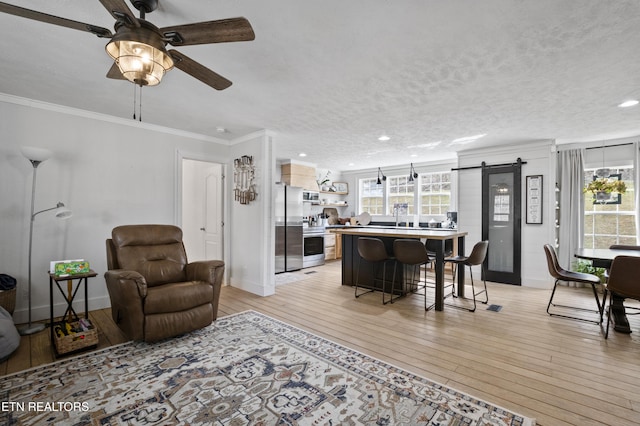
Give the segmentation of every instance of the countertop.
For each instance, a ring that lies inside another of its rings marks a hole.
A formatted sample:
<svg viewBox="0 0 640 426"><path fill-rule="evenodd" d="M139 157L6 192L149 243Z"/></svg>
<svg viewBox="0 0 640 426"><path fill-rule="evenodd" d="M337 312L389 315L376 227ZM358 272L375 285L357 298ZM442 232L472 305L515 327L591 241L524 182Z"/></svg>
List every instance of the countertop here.
<svg viewBox="0 0 640 426"><path fill-rule="evenodd" d="M335 225L326 225L325 227L328 229L354 228L362 228L385 229L414 229L421 230L444 231L454 231L457 229L439 227L435 228L431 228L426 226L422 226L418 228L411 227L407 227L403 225L393 226L395 225L379 225L375 224L365 225L345 225L337 224Z"/></svg>
<svg viewBox="0 0 640 426"><path fill-rule="evenodd" d="M353 235L376 236L398 237L405 238L421 238L444 239L466 236L469 233L453 229L435 228L418 228L374 226L344 226L340 227L327 228L333 233Z"/></svg>

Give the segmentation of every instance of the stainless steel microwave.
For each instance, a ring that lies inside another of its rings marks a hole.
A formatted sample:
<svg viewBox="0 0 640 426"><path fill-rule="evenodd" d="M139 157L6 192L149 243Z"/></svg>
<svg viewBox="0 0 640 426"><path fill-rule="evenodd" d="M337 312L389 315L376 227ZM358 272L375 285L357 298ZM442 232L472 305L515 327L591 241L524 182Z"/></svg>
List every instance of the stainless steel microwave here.
<svg viewBox="0 0 640 426"><path fill-rule="evenodd" d="M303 190L303 202L319 203L319 192L315 191L313 191Z"/></svg>

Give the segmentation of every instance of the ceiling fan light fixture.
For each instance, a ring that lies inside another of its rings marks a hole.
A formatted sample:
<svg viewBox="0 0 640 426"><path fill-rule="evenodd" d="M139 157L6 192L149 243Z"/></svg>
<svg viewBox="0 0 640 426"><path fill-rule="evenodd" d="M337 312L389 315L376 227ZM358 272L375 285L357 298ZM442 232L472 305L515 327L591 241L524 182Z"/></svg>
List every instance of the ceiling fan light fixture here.
<svg viewBox="0 0 640 426"><path fill-rule="evenodd" d="M154 86L160 83L165 73L173 68L174 64L173 60L166 50L165 45L159 33L155 31L149 23L139 28L119 27L116 34L105 48L108 54L113 58L124 78L136 84L143 86Z"/></svg>

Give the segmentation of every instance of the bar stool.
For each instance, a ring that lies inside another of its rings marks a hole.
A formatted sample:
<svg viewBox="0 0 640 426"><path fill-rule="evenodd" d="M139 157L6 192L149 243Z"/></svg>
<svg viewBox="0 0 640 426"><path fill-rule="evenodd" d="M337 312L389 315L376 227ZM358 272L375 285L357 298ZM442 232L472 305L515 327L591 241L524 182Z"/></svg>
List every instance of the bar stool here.
<svg viewBox="0 0 640 426"><path fill-rule="evenodd" d="M405 279L405 282L410 284L414 293L421 289L424 291L424 299L425 311L431 310L435 303L428 307L427 304L427 275L426 268L422 267L430 264L434 261L428 255L426 247L420 240L412 239L396 239L394 242L394 255L397 261L394 267L394 279L396 275L396 268L398 263L411 267L411 272L409 280ZM424 281L421 280L421 270L425 269L424 277ZM416 278L416 268L418 269L417 274L417 281Z"/></svg>
<svg viewBox="0 0 640 426"><path fill-rule="evenodd" d="M441 244L441 240L430 239L426 239L425 244L428 253L431 257L435 258L436 254L436 251L438 251ZM453 253L453 239L448 239L443 243L445 244L444 249L444 257L450 257Z"/></svg>
<svg viewBox="0 0 640 426"><path fill-rule="evenodd" d="M442 246L442 240L430 239L427 238L425 242L426 249L429 256L434 260L436 256L436 252L440 250ZM444 241L444 258L451 257L453 253L453 239L448 239ZM449 286L445 285L445 288Z"/></svg>
<svg viewBox="0 0 640 426"><path fill-rule="evenodd" d="M386 264L389 262L395 262L395 257L389 256L381 239L369 237L359 237L357 244L358 252L361 259L358 263L358 268L356 278L355 292L354 294L356 298L364 294L375 291L375 287L368 291L358 294L359 280L361 263L362 259L368 262L372 265L372 285L377 281L382 281L382 300L383 304L391 303L395 300L393 297L393 292L395 285L395 273L392 280L391 291L391 298L387 301L385 297L386 291ZM382 279L376 278L381 263L383 267Z"/></svg>
<svg viewBox="0 0 640 426"><path fill-rule="evenodd" d="M455 305L449 305L449 306L460 309L464 309L473 312L476 310L476 296L485 293L485 300L480 302L487 305L488 301L488 297L484 269L484 261L486 257L488 246L488 241L484 240L475 244L470 255L468 256L456 256L443 259L446 262L453 263L455 267L453 278L453 283L455 284L455 278L457 274L457 270L458 266L468 266L470 274L473 299L473 309ZM477 265L481 265L482 271L482 278L484 285L484 289L476 293L475 290L472 271L472 267ZM457 297L455 294L455 285L452 288L452 293L453 297Z"/></svg>

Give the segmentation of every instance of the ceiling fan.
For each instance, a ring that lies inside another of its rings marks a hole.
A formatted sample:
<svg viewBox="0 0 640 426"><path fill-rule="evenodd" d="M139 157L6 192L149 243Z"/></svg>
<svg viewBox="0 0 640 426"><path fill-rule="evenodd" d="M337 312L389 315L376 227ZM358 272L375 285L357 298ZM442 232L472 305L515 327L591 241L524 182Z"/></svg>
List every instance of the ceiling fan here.
<svg viewBox="0 0 640 426"><path fill-rule="evenodd" d="M104 49L114 60L114 64L107 73L107 77L117 79L126 79L140 86L151 86L159 84L165 72L175 67L217 90L224 90L232 84L229 80L174 49L167 50L165 45L180 46L255 40L255 35L249 21L242 17L202 22L159 28L145 19L145 14L154 11L158 5L158 0L129 0L141 15L137 19L124 0L98 0L116 20L114 27L115 35L108 29L0 2L0 11L9 14L91 33L101 38L111 39Z"/></svg>

